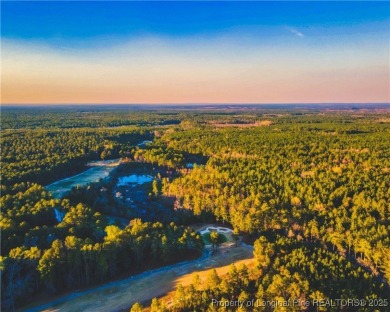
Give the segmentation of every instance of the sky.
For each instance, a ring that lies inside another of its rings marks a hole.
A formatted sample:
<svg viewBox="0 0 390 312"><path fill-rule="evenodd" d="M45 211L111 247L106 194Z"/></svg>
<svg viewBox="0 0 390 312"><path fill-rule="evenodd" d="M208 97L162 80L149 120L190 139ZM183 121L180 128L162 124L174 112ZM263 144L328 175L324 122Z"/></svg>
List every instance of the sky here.
<svg viewBox="0 0 390 312"><path fill-rule="evenodd" d="M9 104L46 104L141 103L160 104L211 103L390 103L390 2L338 2L279 2L124 2L88 1L48 2L25 2L1 1L1 102Z"/></svg>

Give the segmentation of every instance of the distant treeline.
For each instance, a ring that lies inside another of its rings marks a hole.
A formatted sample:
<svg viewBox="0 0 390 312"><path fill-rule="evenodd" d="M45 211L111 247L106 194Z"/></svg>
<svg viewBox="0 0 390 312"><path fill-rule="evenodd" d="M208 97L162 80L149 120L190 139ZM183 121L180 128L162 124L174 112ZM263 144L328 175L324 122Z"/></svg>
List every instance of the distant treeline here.
<svg viewBox="0 0 390 312"><path fill-rule="evenodd" d="M274 123L297 123L348 122L353 122L362 119L361 114L365 114L364 120L378 120L390 106L373 105L369 107L348 105L344 106L304 105L297 111L296 106L282 105L272 105L267 109L268 105L249 106L232 106L226 105L197 107L193 106L172 106L165 110L159 106L151 107L118 105L113 107L104 106L95 106L25 107L6 106L2 108L1 125L2 129L22 129L27 128L31 129L40 128L88 128L134 126L168 126L177 125L184 121L190 121L194 124L203 125L211 123L248 124L271 118Z"/></svg>

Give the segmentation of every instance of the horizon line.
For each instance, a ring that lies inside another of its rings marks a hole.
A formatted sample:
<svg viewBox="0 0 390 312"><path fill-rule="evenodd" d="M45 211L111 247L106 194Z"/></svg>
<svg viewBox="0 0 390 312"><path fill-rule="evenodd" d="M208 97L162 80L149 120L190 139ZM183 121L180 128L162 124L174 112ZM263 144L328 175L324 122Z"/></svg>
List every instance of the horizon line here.
<svg viewBox="0 0 390 312"><path fill-rule="evenodd" d="M227 103L223 103L189 102L185 102L181 103L0 103L0 107L3 106L86 106L95 105L99 106L106 105L116 105L118 106L123 105L156 106L186 106L197 105L201 106L210 105L233 105L237 106L248 105L390 105L390 102L312 102L308 103L306 102L302 103L298 102L289 102L271 103L253 102L243 103L237 102Z"/></svg>

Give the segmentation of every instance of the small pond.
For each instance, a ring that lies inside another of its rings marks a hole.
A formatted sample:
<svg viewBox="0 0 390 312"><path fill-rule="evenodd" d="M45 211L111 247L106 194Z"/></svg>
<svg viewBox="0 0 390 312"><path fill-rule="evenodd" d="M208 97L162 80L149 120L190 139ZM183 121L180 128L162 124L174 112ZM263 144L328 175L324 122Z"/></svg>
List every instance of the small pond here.
<svg viewBox="0 0 390 312"><path fill-rule="evenodd" d="M131 175L130 175L119 177L118 181L117 186L125 186L129 184L141 184L148 183L153 181L153 177L148 175L141 175L133 174Z"/></svg>

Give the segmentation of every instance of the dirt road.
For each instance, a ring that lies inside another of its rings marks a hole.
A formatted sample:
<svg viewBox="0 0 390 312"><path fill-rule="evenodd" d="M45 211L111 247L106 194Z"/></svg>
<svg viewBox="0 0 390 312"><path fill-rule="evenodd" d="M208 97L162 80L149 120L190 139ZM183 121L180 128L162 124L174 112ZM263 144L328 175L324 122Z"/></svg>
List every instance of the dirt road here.
<svg viewBox="0 0 390 312"><path fill-rule="evenodd" d="M47 311L69 311L73 312L82 311L92 311L96 312L117 311L127 308L136 302L144 302L150 300L155 297L160 297L175 289L179 284L186 285L191 283L193 273L197 272L202 276L207 274L207 270L216 268L219 274L226 272L230 264L240 262L247 264L251 263L253 259L252 248L244 244L237 247L233 245L221 247L217 253L211 256L206 252L201 258L191 261L184 262L147 272L122 280L111 282L101 286L80 292L76 292L40 306L23 310L28 312Z"/></svg>

